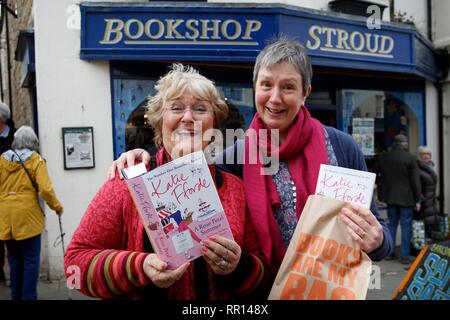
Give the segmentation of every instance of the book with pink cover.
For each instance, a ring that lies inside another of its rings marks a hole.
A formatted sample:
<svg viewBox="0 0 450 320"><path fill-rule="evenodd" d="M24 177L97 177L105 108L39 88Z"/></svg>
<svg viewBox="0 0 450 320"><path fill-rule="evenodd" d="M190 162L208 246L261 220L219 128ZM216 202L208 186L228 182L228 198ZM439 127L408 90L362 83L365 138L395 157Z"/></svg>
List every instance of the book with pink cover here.
<svg viewBox="0 0 450 320"><path fill-rule="evenodd" d="M187 261L191 261L202 256L201 249L202 241L213 235L220 235L233 240L232 233L213 180L204 155L202 151L198 151L172 161L147 172L142 164L122 170L123 174L153 248L160 259L168 263L168 269L175 269Z"/></svg>

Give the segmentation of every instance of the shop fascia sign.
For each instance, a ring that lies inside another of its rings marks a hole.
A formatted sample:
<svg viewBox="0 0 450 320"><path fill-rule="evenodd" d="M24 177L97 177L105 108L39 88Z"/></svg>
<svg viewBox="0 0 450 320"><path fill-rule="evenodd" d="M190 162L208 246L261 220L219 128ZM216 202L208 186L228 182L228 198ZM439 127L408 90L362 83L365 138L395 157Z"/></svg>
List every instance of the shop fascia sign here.
<svg viewBox="0 0 450 320"><path fill-rule="evenodd" d="M234 45L259 46L259 42L255 40L255 34L261 30L264 22L257 19L247 19L243 20L231 19L164 19L152 18L144 21L134 18L127 19L111 18L104 20L104 26L102 34L102 38L99 42L100 45L114 45L122 42L126 45L184 44L197 45ZM312 51L316 50L354 55L369 56L387 58L393 58L393 51L395 43L394 38L388 35L378 34L374 32L348 31L344 29L324 26L314 24L308 27L308 37L306 41L306 47Z"/></svg>
<svg viewBox="0 0 450 320"><path fill-rule="evenodd" d="M152 18L144 21L135 18L127 19L114 18L105 20L103 35L102 39L98 44L105 45L113 45L122 42L126 45L178 44L201 45L225 45L229 44L238 45L256 46L260 44L254 38L255 34L261 29L263 22L259 20L253 19L238 20L236 19L198 19L194 18L184 19L164 19Z"/></svg>
<svg viewBox="0 0 450 320"><path fill-rule="evenodd" d="M254 62L255 58L268 40L279 34L284 34L299 40L308 50L314 65L405 73L424 74L434 79L436 71L433 47L413 28L387 24L382 24L380 29L368 29L364 19L351 19L326 15L305 10L294 10L290 7L275 5L263 5L250 8L229 5L225 7L212 4L182 6L178 3L163 8L159 5L119 5L112 6L89 3L80 4L81 22L81 35L80 58L90 60L132 60L227 61ZM426 64L422 63L422 56L428 57L431 62Z"/></svg>
<svg viewBox="0 0 450 320"><path fill-rule="evenodd" d="M351 31L340 28L336 28L318 25L313 25L308 28L308 39L306 42L306 47L310 50L314 51L318 50L328 52L374 57L388 58L390 59L394 58L393 53L395 42L394 38L388 35L378 34L372 31L368 32L362 32L357 30Z"/></svg>

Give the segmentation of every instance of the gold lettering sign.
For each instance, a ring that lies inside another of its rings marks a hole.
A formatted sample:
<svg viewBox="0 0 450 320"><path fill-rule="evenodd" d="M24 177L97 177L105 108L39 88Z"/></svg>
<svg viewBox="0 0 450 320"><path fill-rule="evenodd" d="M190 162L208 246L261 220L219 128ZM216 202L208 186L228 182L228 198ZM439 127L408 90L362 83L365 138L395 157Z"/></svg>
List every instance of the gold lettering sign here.
<svg viewBox="0 0 450 320"><path fill-rule="evenodd" d="M105 19L105 26L102 40L98 43L106 45L116 44L123 40L124 44L188 44L211 45L251 45L256 46L260 44L254 38L255 33L261 29L262 25L261 21L248 19L242 22L235 19L226 19L226 20L214 19L150 19L146 21L142 21L138 19L130 19L126 20L118 19Z"/></svg>
<svg viewBox="0 0 450 320"><path fill-rule="evenodd" d="M306 43L307 48L314 50L319 50L329 52L335 52L349 54L380 57L393 59L394 39L390 36L377 34L370 32L366 32L354 31L350 32L344 29L325 27L317 25L314 25L309 28L308 33L310 37Z"/></svg>

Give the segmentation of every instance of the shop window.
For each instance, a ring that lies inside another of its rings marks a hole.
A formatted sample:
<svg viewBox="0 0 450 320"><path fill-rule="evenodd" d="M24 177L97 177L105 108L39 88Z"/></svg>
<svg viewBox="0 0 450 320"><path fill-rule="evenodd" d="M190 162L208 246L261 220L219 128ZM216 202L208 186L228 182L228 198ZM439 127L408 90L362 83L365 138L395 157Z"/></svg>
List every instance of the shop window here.
<svg viewBox="0 0 450 320"><path fill-rule="evenodd" d="M386 150L391 146L394 136L401 133L407 136L409 140L410 151L414 152L424 139L423 93L419 93L374 91L364 90L343 90L341 95L342 99L342 112L343 130L351 134L359 146L365 156L369 171L375 164L375 159L377 154Z"/></svg>
<svg viewBox="0 0 450 320"><path fill-rule="evenodd" d="M226 98L230 100L238 101L242 101L243 99L243 92L241 88L231 87L222 87L223 93Z"/></svg>
<svg viewBox="0 0 450 320"><path fill-rule="evenodd" d="M223 147L225 148L231 145L235 141L237 137L227 139L226 134L226 129L231 129L235 130L239 129L246 130L252 121L254 115L253 90L250 85L240 84L218 84L217 87L221 96L223 97L229 108L229 114L226 120L219 124L219 128L224 136L224 143Z"/></svg>
<svg viewBox="0 0 450 320"><path fill-rule="evenodd" d="M246 126L245 119L243 115L236 106L236 105L231 102L228 100L226 100L228 107L229 111L228 118L219 126L225 129L241 129L245 130Z"/></svg>
<svg viewBox="0 0 450 320"><path fill-rule="evenodd" d="M129 150L137 148L142 148L147 150L151 148L154 144L153 140L154 136L152 128L149 124L147 118L146 114L147 110L146 106L147 100L145 100L132 112L127 121L125 132L125 149Z"/></svg>
<svg viewBox="0 0 450 320"><path fill-rule="evenodd" d="M331 96L329 91L313 91L307 99L306 102L307 107L312 116L317 119L323 124L328 126L337 127L337 123L336 106Z"/></svg>

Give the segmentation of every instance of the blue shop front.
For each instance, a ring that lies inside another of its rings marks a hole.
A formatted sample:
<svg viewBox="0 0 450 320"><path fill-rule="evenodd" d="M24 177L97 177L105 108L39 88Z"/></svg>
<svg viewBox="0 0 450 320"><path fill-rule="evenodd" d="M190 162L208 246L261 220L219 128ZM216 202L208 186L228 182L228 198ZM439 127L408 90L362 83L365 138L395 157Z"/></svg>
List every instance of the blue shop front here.
<svg viewBox="0 0 450 320"><path fill-rule="evenodd" d="M410 139L410 144L414 147L427 142L425 123L425 81L436 81L437 57L430 43L411 26L384 23L377 29L369 29L364 18L336 14L279 4L254 5L199 3L81 3L81 59L110 61L114 147L115 158L123 151L137 147L151 147L153 132L146 120L145 106L148 96L154 94L154 84L160 76L166 73L170 64L177 61L195 66L200 72L214 81L229 105L230 113L228 120L221 124L223 128L247 128L255 112L252 85L252 68L257 54L272 37L282 34L298 39L307 49L313 64L313 92L306 102L312 114L323 122L353 135L363 151L369 166L375 155L390 146L394 134L405 133Z"/></svg>

